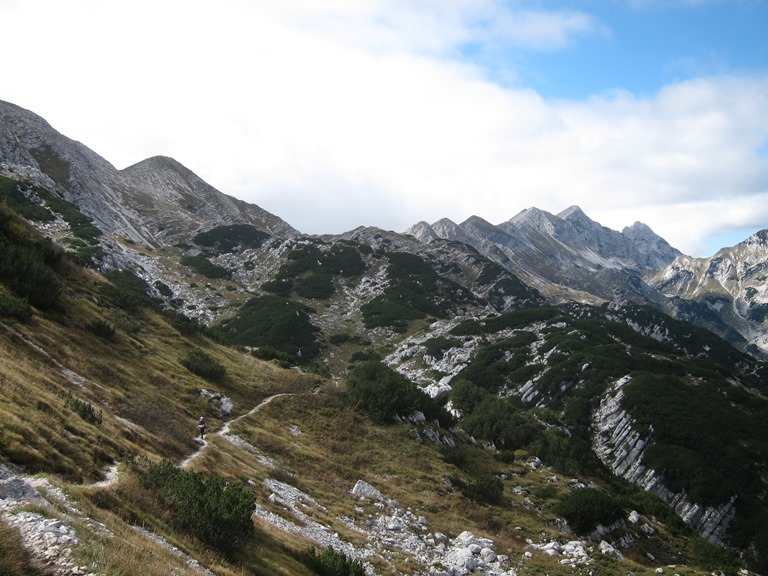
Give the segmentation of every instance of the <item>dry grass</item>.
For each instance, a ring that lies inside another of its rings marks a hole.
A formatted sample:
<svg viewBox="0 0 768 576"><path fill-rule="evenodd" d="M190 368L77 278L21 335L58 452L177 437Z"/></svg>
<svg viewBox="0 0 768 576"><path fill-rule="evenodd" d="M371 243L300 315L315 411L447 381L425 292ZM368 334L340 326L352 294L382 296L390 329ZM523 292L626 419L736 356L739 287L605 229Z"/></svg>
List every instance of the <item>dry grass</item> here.
<svg viewBox="0 0 768 576"><path fill-rule="evenodd" d="M21 537L17 529L11 527L0 521L0 573L4 576L37 576L43 573L35 566L30 555L22 545L21 541Z"/></svg>

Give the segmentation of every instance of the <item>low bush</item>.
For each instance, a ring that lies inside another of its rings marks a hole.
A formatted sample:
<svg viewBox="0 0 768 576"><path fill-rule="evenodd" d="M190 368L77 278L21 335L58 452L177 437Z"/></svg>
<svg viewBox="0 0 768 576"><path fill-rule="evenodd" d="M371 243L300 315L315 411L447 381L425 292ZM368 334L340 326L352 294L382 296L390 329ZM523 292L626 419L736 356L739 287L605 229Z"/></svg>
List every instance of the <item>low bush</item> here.
<svg viewBox="0 0 768 576"><path fill-rule="evenodd" d="M489 504L497 504L501 502L503 493L503 483L498 477L491 475L484 475L462 487L461 491L464 496L474 501Z"/></svg>
<svg viewBox="0 0 768 576"><path fill-rule="evenodd" d="M383 363L375 361L364 361L353 368L347 375L347 384L351 403L367 414L374 420L378 422L385 422L391 420L395 415L409 413L416 409L420 392L411 381Z"/></svg>
<svg viewBox="0 0 768 576"><path fill-rule="evenodd" d="M96 320L85 325L86 330L101 338L108 340L114 339L115 333L115 327L102 320Z"/></svg>
<svg viewBox="0 0 768 576"><path fill-rule="evenodd" d="M156 280L153 284L154 287L161 295L169 298L173 296L173 292L171 288L160 280Z"/></svg>
<svg viewBox="0 0 768 576"><path fill-rule="evenodd" d="M226 369L223 365L201 350L195 350L190 352L180 361L182 365L190 371L197 375L210 380L218 380L224 377Z"/></svg>
<svg viewBox="0 0 768 576"><path fill-rule="evenodd" d="M306 551L299 556L299 560L319 576L365 576L364 566L360 561L348 558L344 553L335 551L332 547L328 547L325 551L320 554L317 553L314 547L309 547Z"/></svg>
<svg viewBox="0 0 768 576"><path fill-rule="evenodd" d="M208 278L214 279L231 277L231 272L225 268L214 264L207 258L201 255L195 256L186 256L182 257L180 262L182 265L190 267L198 273Z"/></svg>
<svg viewBox="0 0 768 576"><path fill-rule="evenodd" d="M193 238L193 242L197 245L216 249L222 253L232 253L237 247L244 248L257 248L261 246L266 239L270 238L269 234L261 231L251 225L245 224L236 224L232 225L220 226L205 232L199 233Z"/></svg>
<svg viewBox="0 0 768 576"><path fill-rule="evenodd" d="M32 310L30 304L26 299L18 298L0 289L0 316L15 319L22 322L29 320L32 315Z"/></svg>
<svg viewBox="0 0 768 576"><path fill-rule="evenodd" d="M241 548L253 534L254 526L251 519L254 503L254 497L240 485L229 482L218 476L205 476L198 472L187 471L177 467L167 460L151 466L140 474L140 482L143 487L156 493L164 504L174 512L174 524L217 550L226 554L234 553Z"/></svg>
<svg viewBox="0 0 768 576"><path fill-rule="evenodd" d="M61 283L52 268L61 260L62 251L46 239L42 239L22 221L7 210L4 206L0 206L0 282L5 283L16 296L26 300L33 306L43 309L54 309L60 306ZM13 310L20 311L19 306L13 306Z"/></svg>
<svg viewBox="0 0 768 576"><path fill-rule="evenodd" d="M460 469L466 469L469 463L469 453L468 448L463 446L451 447L445 446L447 447L442 447L440 451L443 461Z"/></svg>
<svg viewBox="0 0 768 576"><path fill-rule="evenodd" d="M268 361L275 360L280 365L284 367L290 367L293 359L290 355L286 353L269 346L260 347L250 351L251 355L257 358Z"/></svg>
<svg viewBox="0 0 768 576"><path fill-rule="evenodd" d="M555 507L555 512L567 520L570 526L577 534L585 535L595 530L598 525L609 526L623 517L624 513L619 501L616 497L597 489L586 488L575 490L567 494Z"/></svg>
<svg viewBox="0 0 768 576"><path fill-rule="evenodd" d="M215 326L213 330L225 343L253 347L270 347L290 355L293 362L307 363L319 354L320 348L314 336L320 330L310 322L309 313L313 311L310 307L273 295L267 295L252 298L242 305L235 316Z"/></svg>
<svg viewBox="0 0 768 576"><path fill-rule="evenodd" d="M407 416L415 411L421 411L428 420L438 420L442 426L452 425L452 419L445 409L436 403L434 399L421 392L413 382L382 362L373 360L368 360L354 366L347 376L347 383L350 402L374 420L381 423L389 421L397 415Z"/></svg>
<svg viewBox="0 0 768 576"><path fill-rule="evenodd" d="M140 306L145 305L151 305L152 301L149 295L150 291L149 285L141 278L129 270L109 270L103 274L110 282L101 287L101 294L112 304L117 307L129 311L133 311Z"/></svg>
<svg viewBox="0 0 768 576"><path fill-rule="evenodd" d="M77 413L83 420L92 424L98 427L102 425L103 414L101 410L96 410L91 403L80 400L68 393L63 395L65 406L69 409Z"/></svg>

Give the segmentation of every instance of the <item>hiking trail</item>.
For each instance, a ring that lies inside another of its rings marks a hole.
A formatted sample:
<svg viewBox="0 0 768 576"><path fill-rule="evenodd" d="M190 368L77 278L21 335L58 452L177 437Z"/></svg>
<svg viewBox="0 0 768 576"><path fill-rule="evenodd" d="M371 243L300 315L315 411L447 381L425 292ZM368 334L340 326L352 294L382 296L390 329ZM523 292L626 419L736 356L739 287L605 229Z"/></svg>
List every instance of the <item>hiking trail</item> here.
<svg viewBox="0 0 768 576"><path fill-rule="evenodd" d="M278 393L265 399L249 411L233 419L226 421L220 430L206 434L206 436L212 435L216 435L229 440L231 425L244 418L253 414L261 409L273 400L278 397L291 395L291 393ZM179 468L186 468L199 456L203 453L203 451L210 443L204 438L195 440L199 442L200 447L186 458L179 464Z"/></svg>

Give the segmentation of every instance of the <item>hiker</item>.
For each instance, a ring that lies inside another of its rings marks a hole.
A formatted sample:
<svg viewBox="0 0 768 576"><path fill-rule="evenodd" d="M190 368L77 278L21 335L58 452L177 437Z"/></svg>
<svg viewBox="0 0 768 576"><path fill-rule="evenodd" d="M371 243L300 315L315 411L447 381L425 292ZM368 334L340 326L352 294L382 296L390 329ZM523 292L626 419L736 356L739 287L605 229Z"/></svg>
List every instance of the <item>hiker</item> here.
<svg viewBox="0 0 768 576"><path fill-rule="evenodd" d="M198 422L198 427L200 434L200 439L204 438L206 426L206 424L203 416L201 416Z"/></svg>

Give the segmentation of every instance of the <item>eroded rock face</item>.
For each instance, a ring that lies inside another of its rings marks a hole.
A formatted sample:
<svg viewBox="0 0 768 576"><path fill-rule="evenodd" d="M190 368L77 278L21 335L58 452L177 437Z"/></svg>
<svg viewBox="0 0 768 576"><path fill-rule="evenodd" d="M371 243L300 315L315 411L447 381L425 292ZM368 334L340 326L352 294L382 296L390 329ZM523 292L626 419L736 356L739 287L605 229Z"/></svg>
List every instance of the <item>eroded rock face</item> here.
<svg viewBox="0 0 768 576"><path fill-rule="evenodd" d="M632 379L628 376L618 380L602 400L592 419L593 430L592 445L594 451L601 461L617 475L655 494L667 502L684 521L702 536L715 543L720 543L736 513L735 506L736 496L718 506L706 506L690 501L686 492L675 493L665 485L663 476L643 463L643 451L652 439L653 429L644 435L639 432L633 418L622 406L623 386Z"/></svg>

